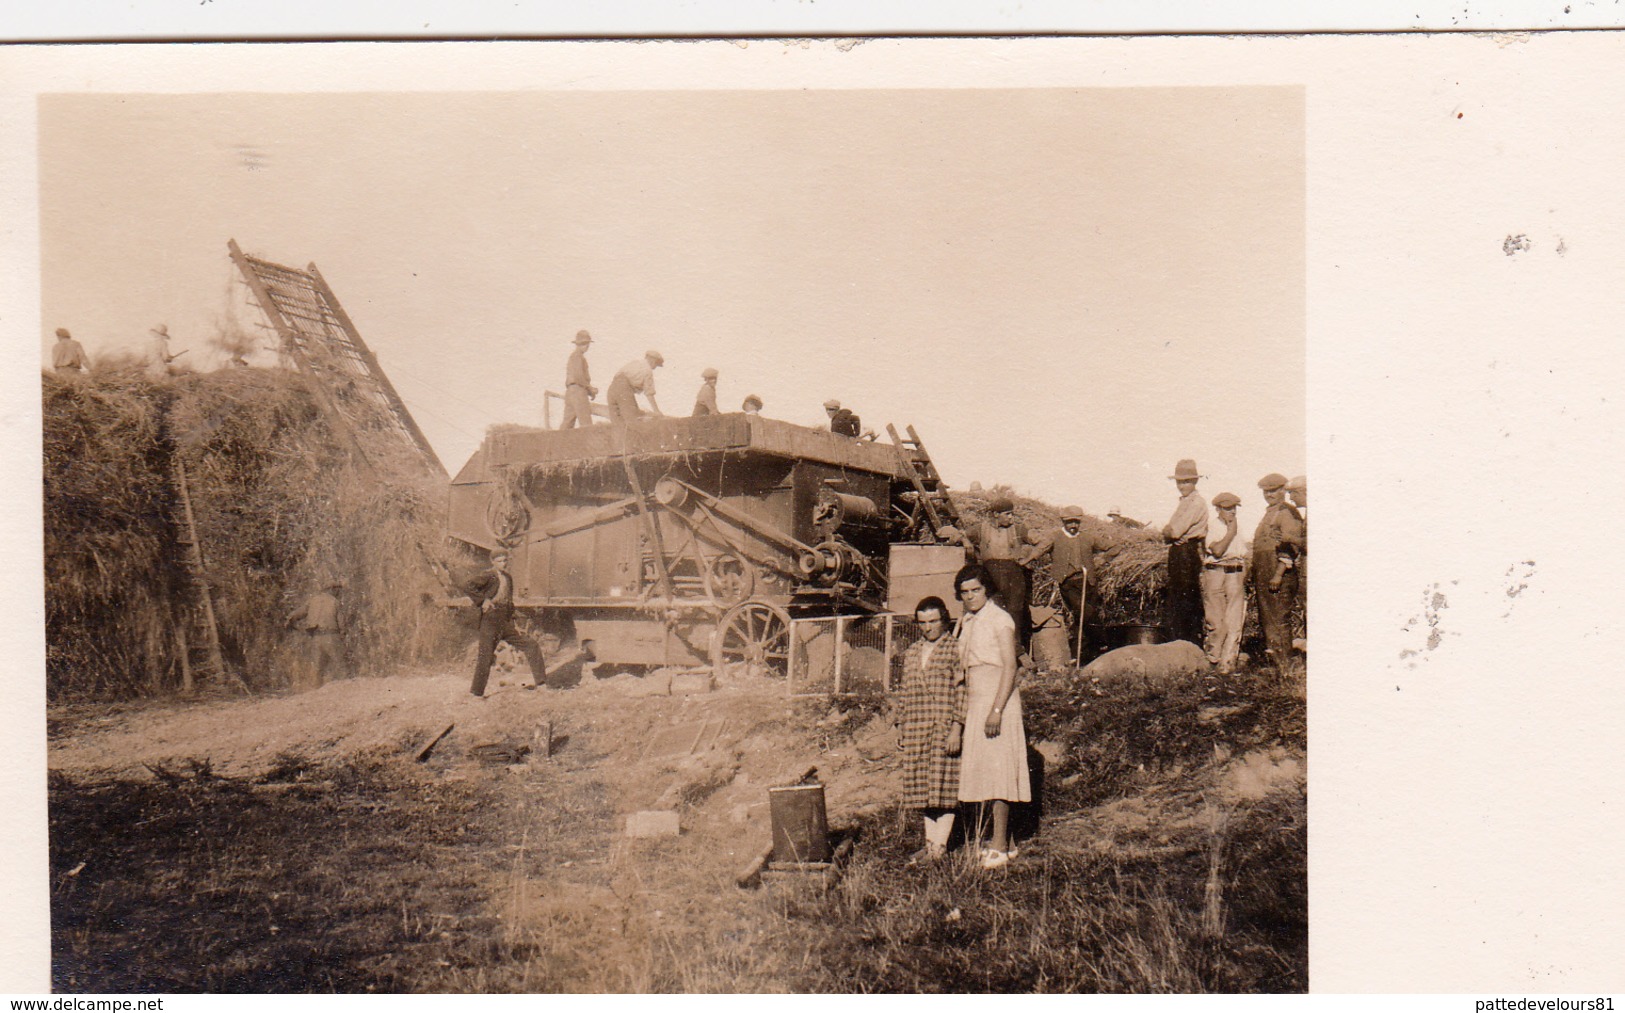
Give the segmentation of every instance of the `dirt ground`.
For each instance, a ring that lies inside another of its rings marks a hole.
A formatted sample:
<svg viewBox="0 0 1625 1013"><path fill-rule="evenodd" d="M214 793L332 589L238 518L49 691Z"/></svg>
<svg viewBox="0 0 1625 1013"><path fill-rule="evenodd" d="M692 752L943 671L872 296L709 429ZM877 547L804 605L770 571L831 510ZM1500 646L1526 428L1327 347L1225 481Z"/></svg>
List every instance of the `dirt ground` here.
<svg viewBox="0 0 1625 1013"><path fill-rule="evenodd" d="M563 689L523 689L513 673L497 674L486 699L469 696L464 671L446 669L378 679L349 679L296 695L117 707L63 707L50 711L49 767L55 777L78 786L135 781L175 784L203 775L268 791L322 792L324 784L300 784L299 772L364 760L428 788L476 790L496 823L472 857L445 853L448 864L466 860L473 900L460 911L402 908L418 937L469 919L497 919L506 938L526 940L523 972L495 972L492 962L436 958L444 967L427 987L448 990L704 991L793 987L795 965L814 958L798 941L781 939L774 968L697 966L683 955L701 950L749 953L755 944L747 937L783 924L783 895L738 889L734 878L771 841L767 788L793 782L814 766L825 786L830 825L839 828L888 817L899 785L890 722L875 706L835 708L826 701L788 701L782 681L745 677L702 694L654 695L661 680L619 675ZM1255 803L1282 792L1301 793L1305 775L1301 753L1276 747L1220 759L1203 778L1200 802L1152 791L1078 812L1047 812L1043 832L1023 849L1029 864L1092 854L1152 858L1194 835L1210 834L1226 806ZM682 830L677 838L635 839L625 833L627 818L646 810L676 810ZM422 764L411 757L447 725L454 726ZM57 853L74 842L53 840L53 864L68 867L74 855ZM423 975L395 982L425 988ZM54 903L74 904L70 889Z"/></svg>

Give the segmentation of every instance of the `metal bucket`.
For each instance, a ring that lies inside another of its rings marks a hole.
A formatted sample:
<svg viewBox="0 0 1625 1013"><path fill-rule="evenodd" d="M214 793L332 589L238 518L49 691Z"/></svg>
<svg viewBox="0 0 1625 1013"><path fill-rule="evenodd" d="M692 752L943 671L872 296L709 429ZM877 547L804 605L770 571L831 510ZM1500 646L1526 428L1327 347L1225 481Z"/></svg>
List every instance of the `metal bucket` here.
<svg viewBox="0 0 1625 1013"><path fill-rule="evenodd" d="M827 862L830 858L830 851L823 784L814 783L769 789L774 862Z"/></svg>

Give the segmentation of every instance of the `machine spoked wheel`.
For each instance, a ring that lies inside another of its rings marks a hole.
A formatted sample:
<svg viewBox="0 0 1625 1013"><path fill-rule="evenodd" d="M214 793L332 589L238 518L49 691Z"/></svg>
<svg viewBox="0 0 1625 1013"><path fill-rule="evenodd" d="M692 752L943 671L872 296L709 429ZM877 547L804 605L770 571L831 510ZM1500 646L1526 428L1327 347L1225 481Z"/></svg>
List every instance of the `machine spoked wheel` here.
<svg viewBox="0 0 1625 1013"><path fill-rule="evenodd" d="M719 627L717 653L718 677L726 678L731 670L782 678L787 676L791 644L789 615L781 608L768 602L750 601L735 606L725 614Z"/></svg>

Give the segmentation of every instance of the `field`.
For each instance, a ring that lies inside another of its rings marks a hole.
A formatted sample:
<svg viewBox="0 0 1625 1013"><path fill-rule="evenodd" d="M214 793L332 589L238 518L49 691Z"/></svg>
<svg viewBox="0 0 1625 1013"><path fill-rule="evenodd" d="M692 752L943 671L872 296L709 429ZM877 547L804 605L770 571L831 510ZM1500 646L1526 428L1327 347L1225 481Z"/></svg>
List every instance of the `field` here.
<svg viewBox="0 0 1625 1013"><path fill-rule="evenodd" d="M1202 676L1091 681L1073 674L1033 675L1024 686L1030 740L1043 756L1043 810L1011 867L987 874L954 857L939 866L910 866L920 830L897 806L893 735L880 699L789 707L780 684L762 678L691 696L653 696L630 674L535 692L504 685L482 702L467 696L464 668L446 666L390 678L345 679L309 693L200 701L59 705L49 715L54 989L72 991L814 991L1303 991L1307 986L1305 773L1302 691L1244 672L1222 685ZM831 825L856 836L853 860L829 892L790 882L741 890L735 876L769 841L766 788L791 781L813 765L826 785ZM709 719L722 722L709 749L665 758L648 755L664 730ZM682 835L651 841L624 836L625 817L653 807L678 811ZM456 726L423 764L411 754L449 722Z"/></svg>

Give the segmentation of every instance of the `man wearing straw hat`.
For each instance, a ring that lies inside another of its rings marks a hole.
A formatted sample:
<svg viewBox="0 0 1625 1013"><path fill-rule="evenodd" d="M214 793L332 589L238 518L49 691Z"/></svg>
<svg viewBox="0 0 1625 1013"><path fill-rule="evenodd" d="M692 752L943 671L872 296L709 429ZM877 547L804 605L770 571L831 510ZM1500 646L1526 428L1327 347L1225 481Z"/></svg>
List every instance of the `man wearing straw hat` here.
<svg viewBox="0 0 1625 1013"><path fill-rule="evenodd" d="M1025 567L1047 552L1051 558L1050 572L1063 600L1072 613L1074 622L1069 638L1075 661L1082 663L1089 656L1084 644L1101 642L1097 631L1099 609L1096 591L1097 579L1094 555L1104 549L1083 527L1083 512L1080 506L1068 505L1060 513L1061 526L1027 553L1020 563Z"/></svg>
<svg viewBox="0 0 1625 1013"><path fill-rule="evenodd" d="M642 393L648 401L652 412L658 416L663 416L655 397L654 369L663 366L664 360L660 352L649 349L642 358L628 363L617 372L612 380L607 396L611 420L615 422L630 422L643 414L637 403L637 394Z"/></svg>
<svg viewBox="0 0 1625 1013"><path fill-rule="evenodd" d="M1201 551L1207 535L1208 504L1196 491L1199 475L1194 459L1182 459L1177 464L1172 476L1181 497L1171 520L1161 528L1163 536L1169 547L1165 615L1172 639L1186 641L1201 646L1204 622L1201 589Z"/></svg>
<svg viewBox="0 0 1625 1013"><path fill-rule="evenodd" d="M146 372L151 379L160 379L170 376L170 365L177 356L170 354L168 343L170 338L166 323L160 323L149 330L149 338L146 355Z"/></svg>
<svg viewBox="0 0 1625 1013"><path fill-rule="evenodd" d="M569 429L578 425L584 427L592 425L591 400L598 392L591 384L586 354L592 340L590 333L582 328L574 338L574 348L567 362L563 417L560 424L560 429Z"/></svg>
<svg viewBox="0 0 1625 1013"><path fill-rule="evenodd" d="M1231 674L1239 657L1240 643L1246 616L1245 577L1246 554L1236 512L1241 500L1231 492L1221 492L1212 501L1220 523L1216 530L1211 530L1206 542L1201 582L1206 632L1204 648L1207 660L1221 674Z"/></svg>
<svg viewBox="0 0 1625 1013"><path fill-rule="evenodd" d="M87 369L86 358L82 347L71 335L67 328L56 328L57 341L52 350L52 367L60 375L78 375Z"/></svg>
<svg viewBox="0 0 1625 1013"><path fill-rule="evenodd" d="M1301 556L1304 539L1304 524L1295 507L1286 501L1287 478L1277 473L1270 473L1258 482L1268 505L1255 533L1252 548L1252 580L1268 654L1278 672L1284 672L1291 661L1291 634L1288 622L1289 611L1296 598L1298 590L1297 561Z"/></svg>
<svg viewBox="0 0 1625 1013"><path fill-rule="evenodd" d="M304 602L288 616L288 622L306 633L308 640L308 658L315 675L317 687L327 683L330 673L337 673L343 666L343 656L338 595L343 586L342 580L332 579L323 584L319 590L309 595Z"/></svg>

